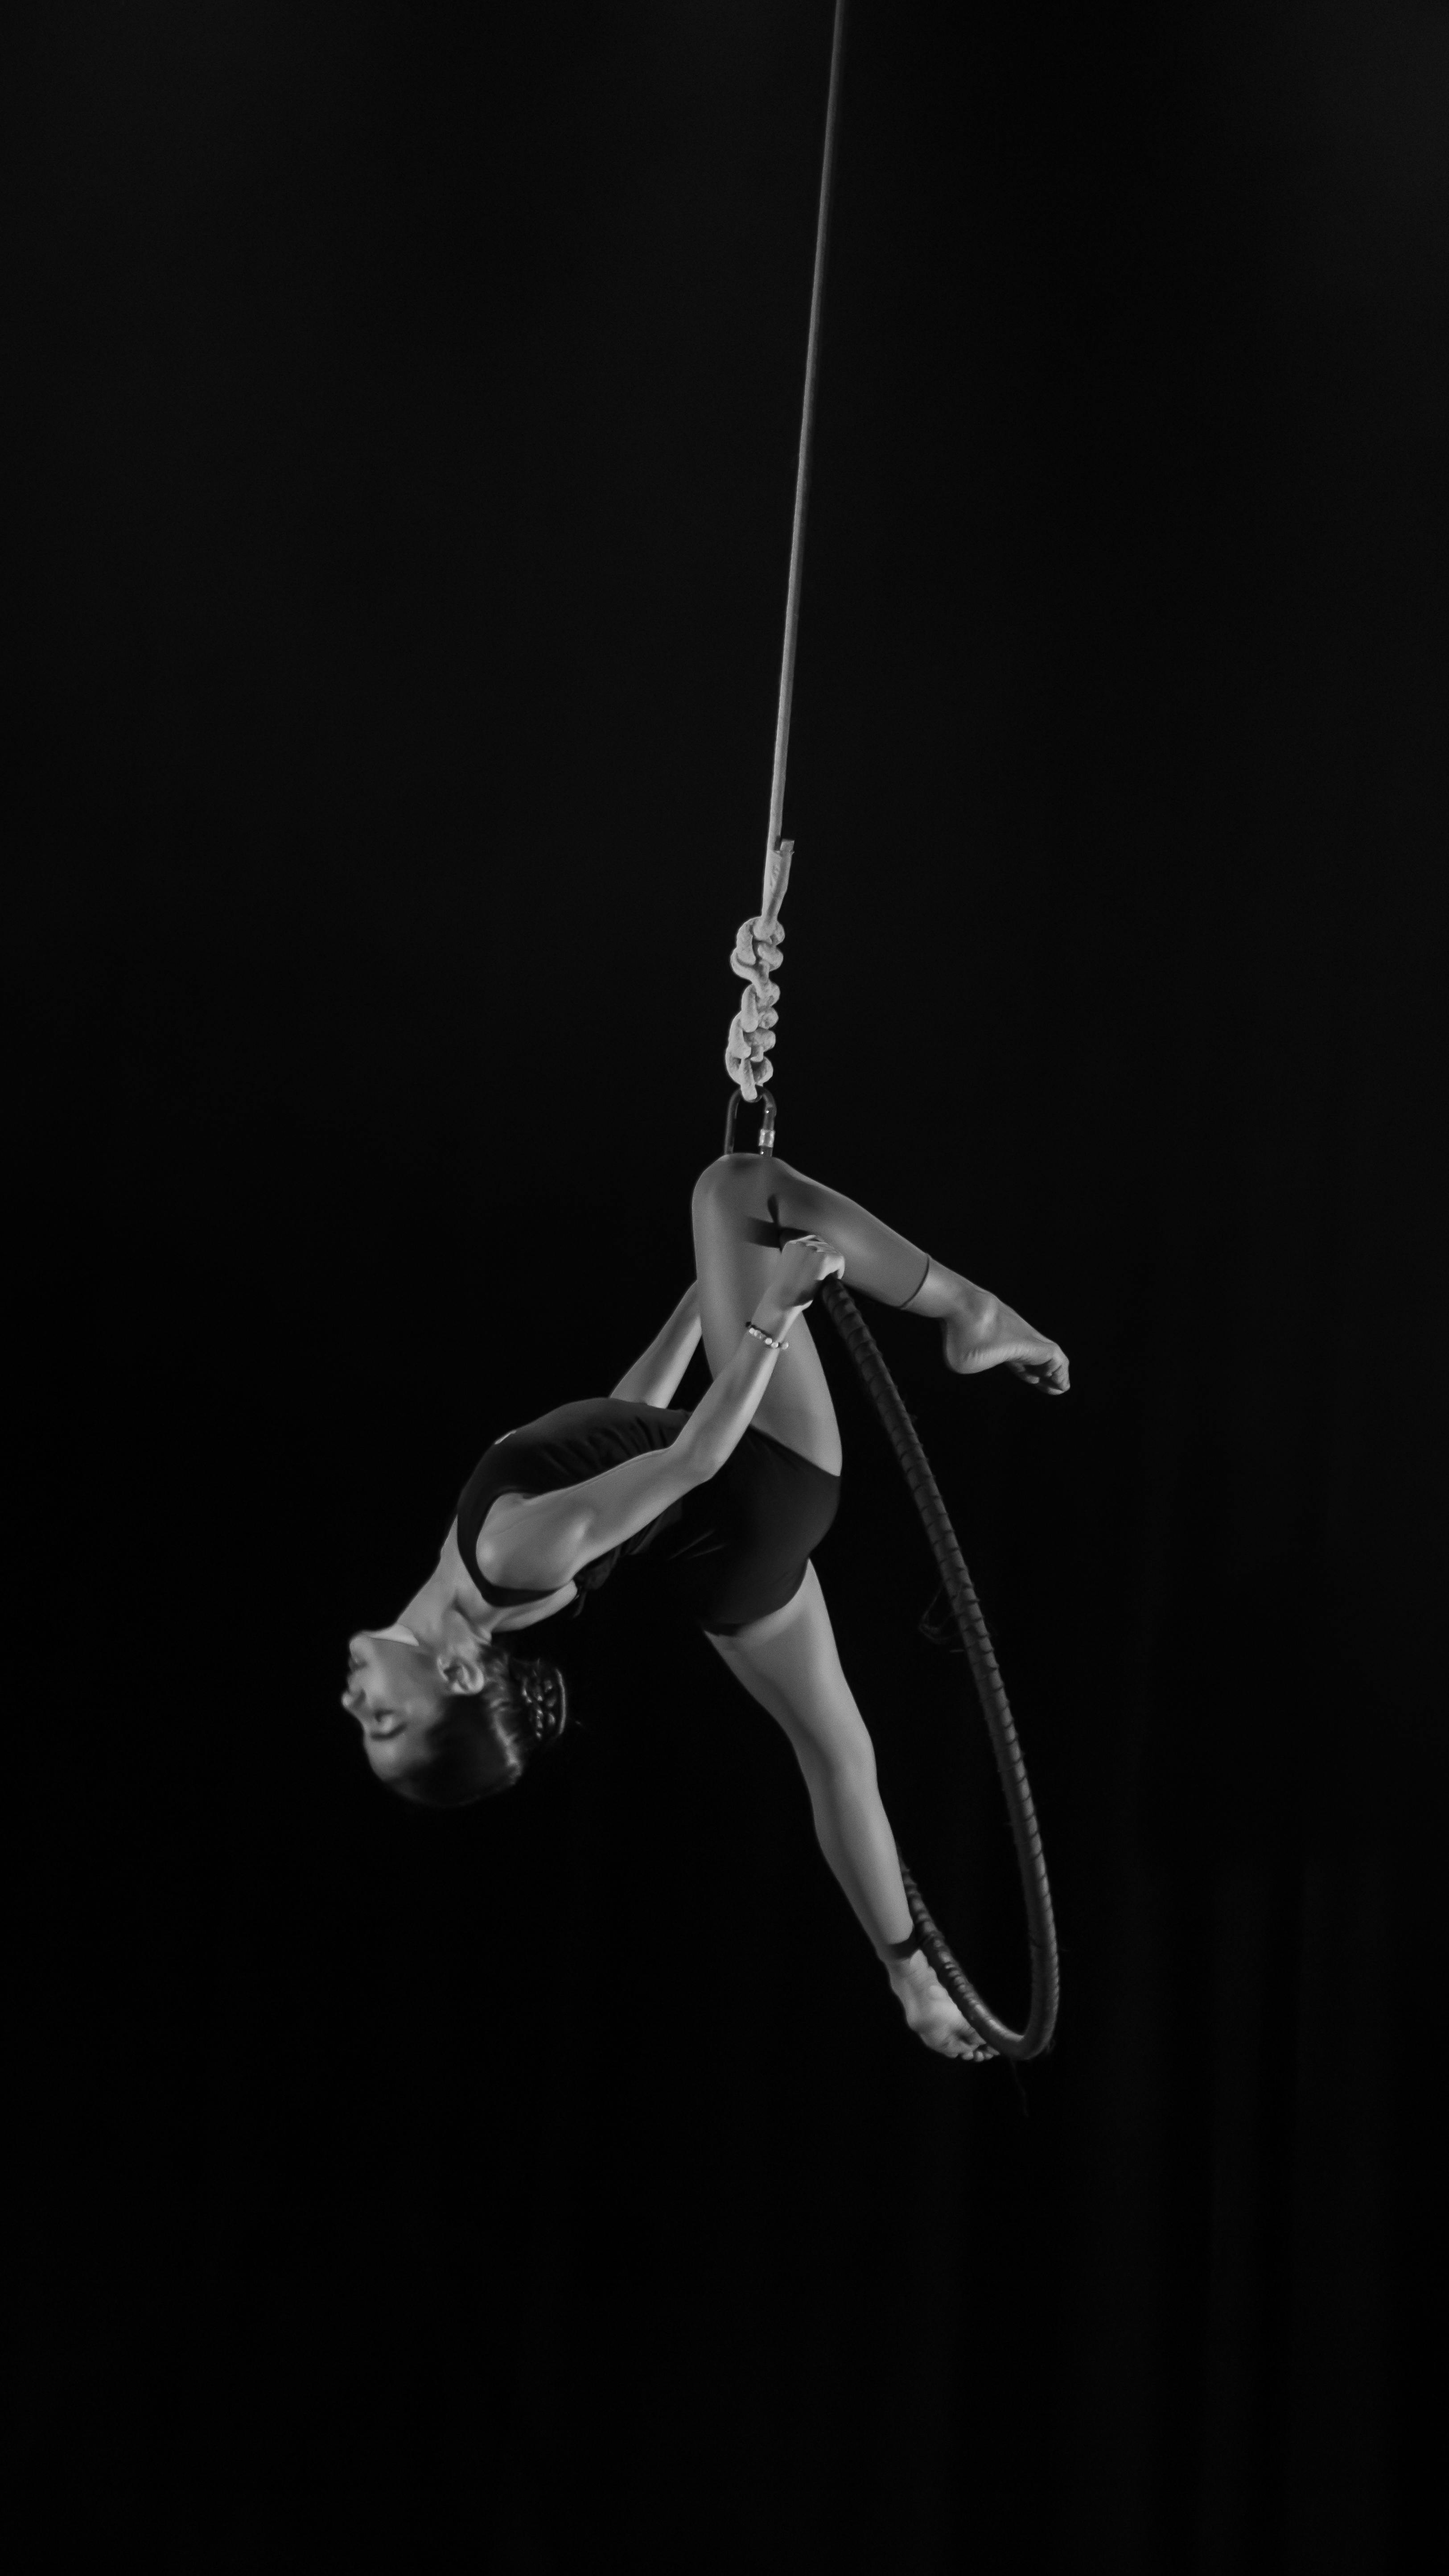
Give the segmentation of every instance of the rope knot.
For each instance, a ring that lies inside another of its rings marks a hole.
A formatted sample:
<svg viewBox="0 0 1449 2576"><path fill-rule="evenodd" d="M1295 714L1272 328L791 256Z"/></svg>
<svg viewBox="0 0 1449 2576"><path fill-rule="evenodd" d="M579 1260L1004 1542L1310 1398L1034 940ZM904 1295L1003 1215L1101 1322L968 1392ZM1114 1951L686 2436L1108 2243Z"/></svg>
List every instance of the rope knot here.
<svg viewBox="0 0 1449 2576"><path fill-rule="evenodd" d="M777 917L788 883L794 841L774 837L767 854L760 912L740 925L730 963L733 970L749 986L729 1031L725 1059L727 1071L748 1104L755 1101L760 1085L772 1072L767 1053L774 1044L779 989L772 975L782 962L784 931Z"/></svg>
<svg viewBox="0 0 1449 2576"><path fill-rule="evenodd" d="M756 1098L759 1086L770 1075L769 1051L775 1044L779 990L772 973L782 962L784 932L779 923L762 914L741 923L730 962L733 970L748 986L730 1028L725 1057L727 1071L748 1104Z"/></svg>

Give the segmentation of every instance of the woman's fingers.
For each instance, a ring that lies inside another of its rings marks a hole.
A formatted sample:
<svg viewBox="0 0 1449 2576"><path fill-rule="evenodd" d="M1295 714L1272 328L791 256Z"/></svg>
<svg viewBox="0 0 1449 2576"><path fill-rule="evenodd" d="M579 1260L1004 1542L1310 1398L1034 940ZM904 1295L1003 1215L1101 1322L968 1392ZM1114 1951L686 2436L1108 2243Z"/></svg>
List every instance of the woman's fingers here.
<svg viewBox="0 0 1449 2576"><path fill-rule="evenodd" d="M781 1248L779 1280L781 1292L789 1293L791 1302L796 1302L794 1292L799 1289L814 1290L827 1276L844 1274L844 1254L824 1237L811 1234L789 1239Z"/></svg>

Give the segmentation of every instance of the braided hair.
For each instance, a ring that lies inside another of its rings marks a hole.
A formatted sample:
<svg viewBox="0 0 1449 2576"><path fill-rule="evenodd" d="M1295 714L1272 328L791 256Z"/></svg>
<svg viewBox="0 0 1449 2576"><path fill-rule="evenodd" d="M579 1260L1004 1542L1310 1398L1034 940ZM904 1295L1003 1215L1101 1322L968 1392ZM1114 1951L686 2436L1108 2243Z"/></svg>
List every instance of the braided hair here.
<svg viewBox="0 0 1449 2576"><path fill-rule="evenodd" d="M517 1786L534 1755L551 1750L565 1731L569 1714L566 1680L559 1666L545 1659L514 1656L491 1642L483 1649L484 1686L482 1692L450 1695L444 1713L429 1731L426 1760L388 1784L409 1801L437 1808L459 1807Z"/></svg>
<svg viewBox="0 0 1449 2576"><path fill-rule="evenodd" d="M512 1678L534 1751L549 1750L562 1734L568 1720L567 1690L562 1668L547 1659L513 1657L503 1652L500 1658Z"/></svg>

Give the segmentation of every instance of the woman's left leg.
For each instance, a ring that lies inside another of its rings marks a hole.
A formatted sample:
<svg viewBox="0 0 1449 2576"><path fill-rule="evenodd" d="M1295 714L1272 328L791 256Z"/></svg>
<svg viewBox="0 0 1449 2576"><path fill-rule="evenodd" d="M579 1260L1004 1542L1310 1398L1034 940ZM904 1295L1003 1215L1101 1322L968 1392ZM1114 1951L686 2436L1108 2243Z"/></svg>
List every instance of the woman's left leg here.
<svg viewBox="0 0 1449 2576"><path fill-rule="evenodd" d="M927 2044L950 2056L989 2056L917 1950L905 1961L890 1957L890 1946L910 1933L912 1921L893 1836L879 1794L872 1741L839 1659L823 1593L812 1563L795 1598L782 1609L732 1637L710 1636L713 1645L744 1688L775 1718L789 1737L805 1777L821 1849L889 1974L910 2025Z"/></svg>
<svg viewBox="0 0 1449 2576"><path fill-rule="evenodd" d="M792 1602L732 1637L711 1636L710 1640L742 1685L777 1720L789 1738L807 1782L822 1849L869 1938L882 1957L913 1928L892 1833L879 1796L873 1745L840 1661L819 1579L812 1564Z"/></svg>

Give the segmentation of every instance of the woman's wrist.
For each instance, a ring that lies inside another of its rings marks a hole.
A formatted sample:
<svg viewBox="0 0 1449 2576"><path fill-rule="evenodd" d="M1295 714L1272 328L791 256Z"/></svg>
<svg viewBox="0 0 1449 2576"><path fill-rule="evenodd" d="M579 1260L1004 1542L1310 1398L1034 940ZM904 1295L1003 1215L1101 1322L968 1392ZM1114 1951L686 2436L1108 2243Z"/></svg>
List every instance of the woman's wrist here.
<svg viewBox="0 0 1449 2576"><path fill-rule="evenodd" d="M787 1339L790 1328L806 1310L800 1305L784 1306L771 1297L761 1299L746 1322L777 1341Z"/></svg>
<svg viewBox="0 0 1449 2576"><path fill-rule="evenodd" d="M800 1311L765 1299L756 1309L756 1316L769 1315L773 1321L759 1324L753 1333L743 1321L737 1348L691 1414L678 1443L695 1473L705 1480L717 1473L747 1428L773 1369L783 1364L778 1348L767 1348L767 1343L781 1344L787 1337L787 1325Z"/></svg>

